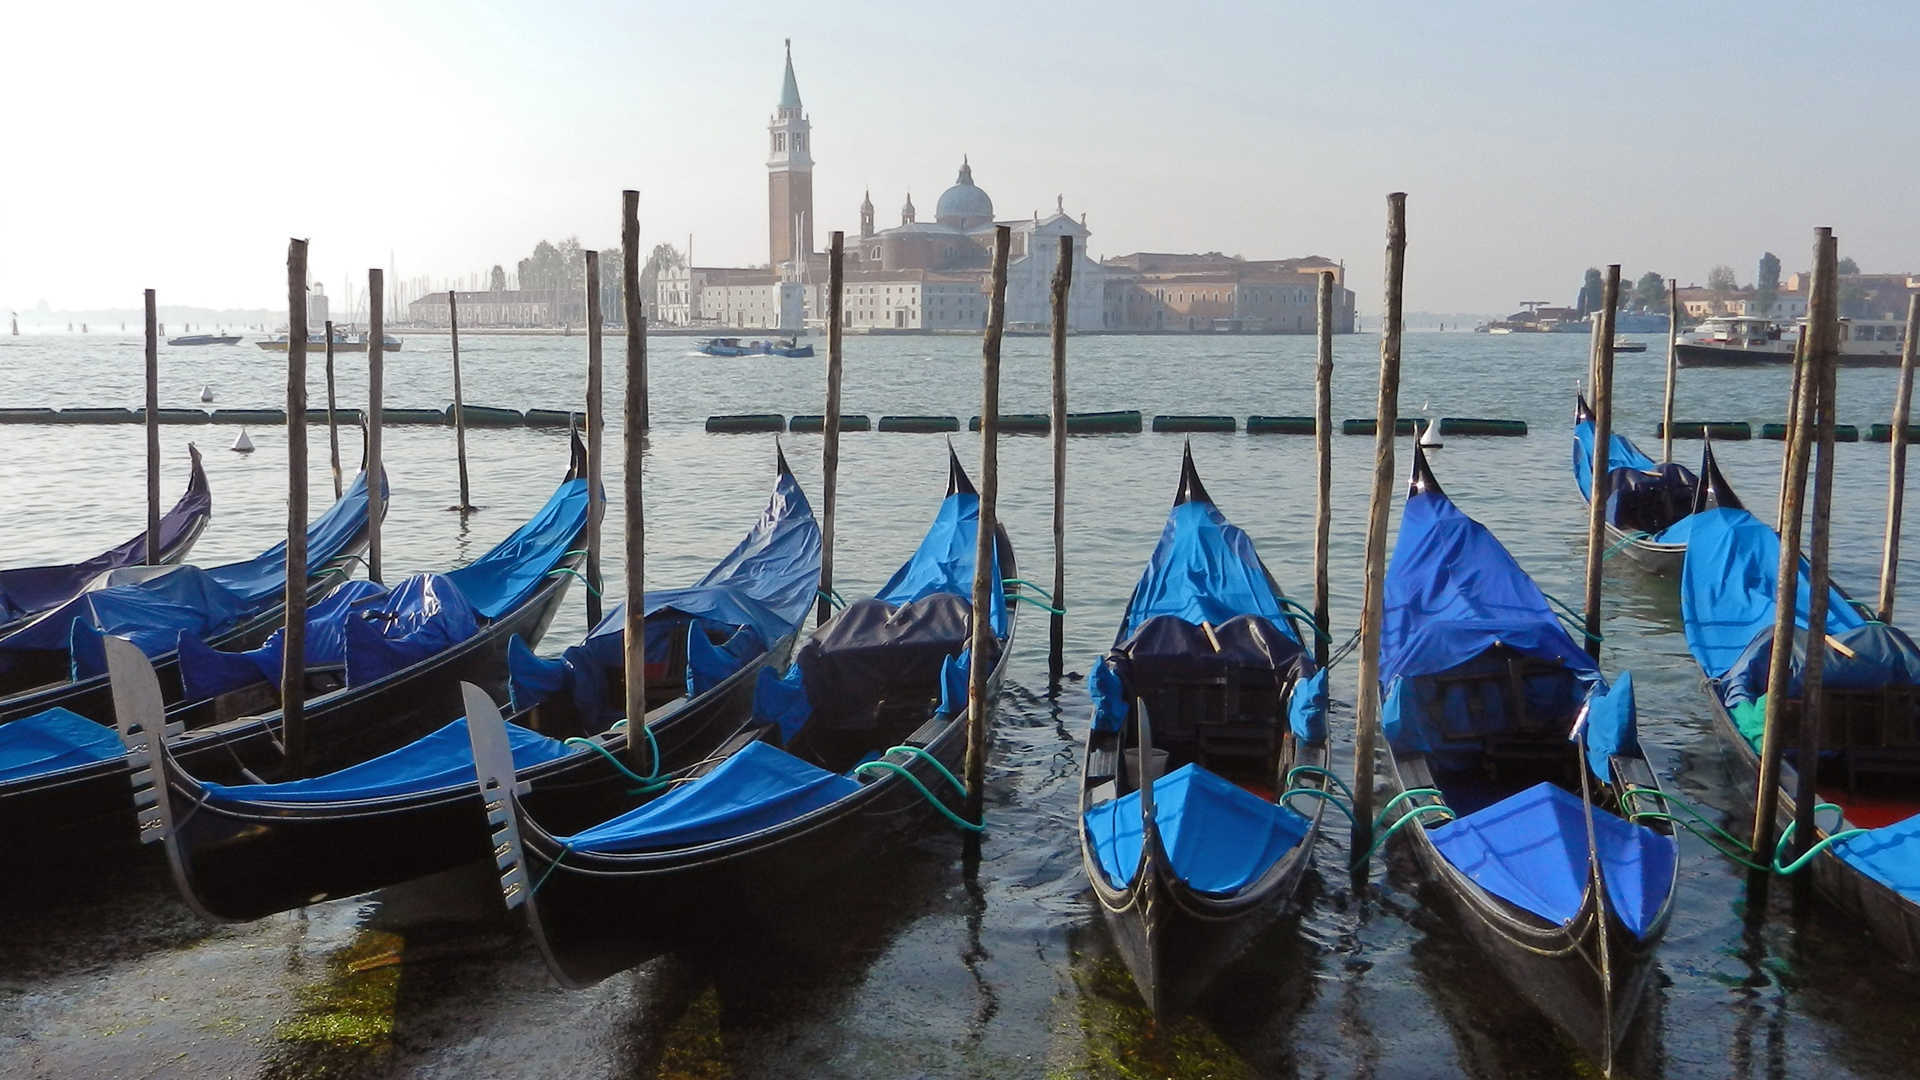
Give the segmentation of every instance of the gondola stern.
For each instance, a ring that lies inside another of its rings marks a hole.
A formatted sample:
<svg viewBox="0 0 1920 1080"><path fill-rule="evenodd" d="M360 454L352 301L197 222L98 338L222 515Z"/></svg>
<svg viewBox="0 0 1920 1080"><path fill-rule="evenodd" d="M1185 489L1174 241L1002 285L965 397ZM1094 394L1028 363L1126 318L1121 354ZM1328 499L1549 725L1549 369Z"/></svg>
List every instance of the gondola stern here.
<svg viewBox="0 0 1920 1080"><path fill-rule="evenodd" d="M1592 423L1596 418L1582 391L1576 391L1576 402L1574 412L1574 423L1577 425L1581 423Z"/></svg>
<svg viewBox="0 0 1920 1080"><path fill-rule="evenodd" d="M1696 489L1693 512L1698 513L1711 508L1745 509L1743 504L1719 468L1712 447L1710 437L1703 440L1702 462Z"/></svg>
<svg viewBox="0 0 1920 1080"><path fill-rule="evenodd" d="M775 439L776 461L776 477L792 477L793 473L784 452L780 439L777 435Z"/></svg>
<svg viewBox="0 0 1920 1080"><path fill-rule="evenodd" d="M1408 491L1409 496L1427 493L1445 496L1444 490L1439 484L1432 470L1424 450L1416 439L1413 450L1413 460Z"/></svg>
<svg viewBox="0 0 1920 1080"><path fill-rule="evenodd" d="M1175 506L1193 502L1212 504L1213 501L1199 478L1191 453L1190 438L1183 447L1183 457L1179 482L1174 501Z"/></svg>
<svg viewBox="0 0 1920 1080"><path fill-rule="evenodd" d="M958 494L970 494L977 495L977 491L965 470L950 439L948 443L949 455L949 484L946 494L950 496Z"/></svg>
<svg viewBox="0 0 1920 1080"><path fill-rule="evenodd" d="M576 428L569 427L569 467L566 474L566 481L585 478L588 474L587 450Z"/></svg>

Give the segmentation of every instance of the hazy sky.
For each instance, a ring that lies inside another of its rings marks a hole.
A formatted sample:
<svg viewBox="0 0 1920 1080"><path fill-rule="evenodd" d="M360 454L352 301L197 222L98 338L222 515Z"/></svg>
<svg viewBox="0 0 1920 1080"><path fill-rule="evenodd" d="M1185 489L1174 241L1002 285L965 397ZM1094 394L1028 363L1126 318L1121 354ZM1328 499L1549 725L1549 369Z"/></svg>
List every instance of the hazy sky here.
<svg viewBox="0 0 1920 1080"><path fill-rule="evenodd" d="M538 238L577 234L589 248L617 240L620 188L640 189L644 241L694 242L699 263L754 263L766 259L766 125L779 89L782 38L789 36L814 135L817 230L854 229L863 187L890 226L908 189L926 218L966 152L1002 218L1051 207L1056 193L1090 221L1093 254L1214 249L1256 257L1315 253L1346 261L1363 312L1378 310L1385 192L1409 191L1408 307L1429 310L1505 311L1522 299L1570 300L1585 265L1616 261L1694 281L1723 261L1749 280L1762 249L1779 252L1788 273L1807 264L1813 225L1833 225L1842 251L1870 270L1920 270L1920 146L1910 102L1920 31L1914 2L1481 4L1453 3L939 3L514 3L44 3L28 0L0 15L0 306L136 307L142 286L158 287L163 303L272 307L283 302L285 238L311 237L314 276L331 287L393 257L400 275L470 273L522 258Z"/></svg>

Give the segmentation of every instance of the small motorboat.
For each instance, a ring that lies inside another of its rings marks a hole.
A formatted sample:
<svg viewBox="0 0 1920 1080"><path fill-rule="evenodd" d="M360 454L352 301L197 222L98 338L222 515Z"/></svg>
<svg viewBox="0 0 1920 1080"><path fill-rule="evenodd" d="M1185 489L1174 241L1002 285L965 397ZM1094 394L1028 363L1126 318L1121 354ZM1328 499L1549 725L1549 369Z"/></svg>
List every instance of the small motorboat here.
<svg viewBox="0 0 1920 1080"><path fill-rule="evenodd" d="M1633 353L1645 353L1647 349L1647 343L1638 341L1626 341L1614 340L1613 349L1614 354Z"/></svg>
<svg viewBox="0 0 1920 1080"><path fill-rule="evenodd" d="M766 354L790 358L808 358L816 355L811 344L801 344L794 338L760 343Z"/></svg>
<svg viewBox="0 0 1920 1080"><path fill-rule="evenodd" d="M369 338L366 333L351 334L336 328L332 341L332 349L337 352L367 352ZM269 351L287 351L289 344L289 335L283 331L256 343L261 349ZM307 340L308 350L323 350L329 345L324 333L309 333ZM399 351L403 345L402 339L384 333L382 339L384 351Z"/></svg>
<svg viewBox="0 0 1920 1080"><path fill-rule="evenodd" d="M242 340L241 335L209 334L190 334L167 339L168 346L181 346L234 345Z"/></svg>
<svg viewBox="0 0 1920 1080"><path fill-rule="evenodd" d="M703 355L722 357L736 357L754 354L757 350L754 346L742 344L739 338L714 338L699 341L696 346L696 350Z"/></svg>

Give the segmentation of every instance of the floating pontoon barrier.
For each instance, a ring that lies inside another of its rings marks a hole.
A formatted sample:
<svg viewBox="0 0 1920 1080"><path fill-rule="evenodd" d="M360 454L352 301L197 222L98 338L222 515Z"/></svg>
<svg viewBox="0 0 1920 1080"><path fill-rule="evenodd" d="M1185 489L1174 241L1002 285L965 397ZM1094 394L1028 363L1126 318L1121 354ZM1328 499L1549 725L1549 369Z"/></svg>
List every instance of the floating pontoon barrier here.
<svg viewBox="0 0 1920 1080"><path fill-rule="evenodd" d="M799 433L823 433L825 426L825 414L796 414L789 419L788 431ZM841 414L841 431L846 432L867 432L872 430L871 418L865 414Z"/></svg>
<svg viewBox="0 0 1920 1080"><path fill-rule="evenodd" d="M1764 440L1784 441L1787 433L1787 425L1783 423L1763 423L1758 436ZM1834 434L1836 442L1857 442L1861 438L1857 425L1843 424L1835 424Z"/></svg>
<svg viewBox="0 0 1920 1080"><path fill-rule="evenodd" d="M1048 434L1050 430L1050 419L1047 413L1026 413L1024 414L1002 414L999 418L999 429L1002 434ZM970 418L968 425L968 431L979 431L981 427L981 416L975 415Z"/></svg>
<svg viewBox="0 0 1920 1080"><path fill-rule="evenodd" d="M710 433L745 433L780 432L786 428L786 420L783 415L775 413L731 414L708 416L704 429Z"/></svg>
<svg viewBox="0 0 1920 1080"><path fill-rule="evenodd" d="M334 412L334 419L337 426L360 426L364 421L364 411L359 408L335 407ZM322 406L318 408L309 408L306 414L309 424L325 425L327 421L327 409ZM219 416L213 419L218 422Z"/></svg>
<svg viewBox="0 0 1920 1080"><path fill-rule="evenodd" d="M1314 434L1316 430L1316 419L1311 416L1275 416L1253 415L1248 417L1245 430L1250 434L1272 433L1277 434Z"/></svg>
<svg viewBox="0 0 1920 1080"><path fill-rule="evenodd" d="M543 427L566 428L577 418L583 417L581 413L575 413L564 410L538 409L528 409L524 416L526 425L532 427Z"/></svg>
<svg viewBox="0 0 1920 1080"><path fill-rule="evenodd" d="M212 418L211 414L205 410L189 408L161 408L156 411L157 422L161 425L176 425L205 424L211 422ZM146 415L144 407L134 411L135 422L144 424Z"/></svg>
<svg viewBox="0 0 1920 1080"><path fill-rule="evenodd" d="M1521 420L1486 418L1441 417L1438 422L1437 431L1440 436L1496 436L1519 437L1528 435L1528 424Z"/></svg>
<svg viewBox="0 0 1920 1080"><path fill-rule="evenodd" d="M525 415L517 410L504 408L467 404L462 407L466 425L478 427L523 427L526 421ZM454 406L450 403L442 416L447 424L453 423Z"/></svg>
<svg viewBox="0 0 1920 1080"><path fill-rule="evenodd" d="M57 413L54 409L46 407L27 407L23 408L0 408L0 424L53 424L59 422Z"/></svg>
<svg viewBox="0 0 1920 1080"><path fill-rule="evenodd" d="M56 422L64 424L101 424L130 423L134 422L134 414L131 409L112 407L98 407L96 408L69 408L60 410Z"/></svg>
<svg viewBox="0 0 1920 1080"><path fill-rule="evenodd" d="M1696 439L1706 437L1714 439L1735 441L1752 439L1751 424L1743 421L1674 421L1673 434L1675 438ZM1665 437L1665 423L1656 424L1656 437Z"/></svg>
<svg viewBox="0 0 1920 1080"><path fill-rule="evenodd" d="M435 425L444 426L450 423L450 415L442 410L411 408L383 408L382 425Z"/></svg>
<svg viewBox="0 0 1920 1080"><path fill-rule="evenodd" d="M1343 435L1376 435L1377 420L1373 418L1350 418L1342 421L1340 429ZM1412 418L1398 418L1395 423L1395 435L1412 435L1416 433L1418 423Z"/></svg>
<svg viewBox="0 0 1920 1080"><path fill-rule="evenodd" d="M285 425L287 421L285 411L281 409L218 409L212 413L213 422L220 423L264 425ZM324 407L320 412L321 418L324 422Z"/></svg>
<svg viewBox="0 0 1920 1080"><path fill-rule="evenodd" d="M877 429L882 432L957 432L961 428L957 416L915 415L881 416Z"/></svg>
<svg viewBox="0 0 1920 1080"><path fill-rule="evenodd" d="M1142 429L1142 414L1137 410L1117 410L1111 411L1067 413L1066 429L1069 434L1139 433Z"/></svg>
<svg viewBox="0 0 1920 1080"><path fill-rule="evenodd" d="M1893 428L1891 424L1876 423L1869 426L1868 439L1874 442L1891 442ZM1908 424L1908 437L1910 441L1920 441L1920 424Z"/></svg>
<svg viewBox="0 0 1920 1080"><path fill-rule="evenodd" d="M1230 433L1238 430L1236 417L1221 415L1192 415L1164 414L1153 417L1152 428L1153 432L1186 433L1201 432Z"/></svg>

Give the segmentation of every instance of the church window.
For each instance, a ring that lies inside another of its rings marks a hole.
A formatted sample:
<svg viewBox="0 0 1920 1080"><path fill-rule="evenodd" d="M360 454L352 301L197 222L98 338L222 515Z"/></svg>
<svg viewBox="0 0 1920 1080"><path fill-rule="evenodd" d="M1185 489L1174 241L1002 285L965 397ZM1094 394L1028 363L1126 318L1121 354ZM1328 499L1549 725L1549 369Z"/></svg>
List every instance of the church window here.
<svg viewBox="0 0 1920 1080"><path fill-rule="evenodd" d="M776 153L785 151L786 138L784 133L776 133L774 137L775 146L774 148Z"/></svg>

